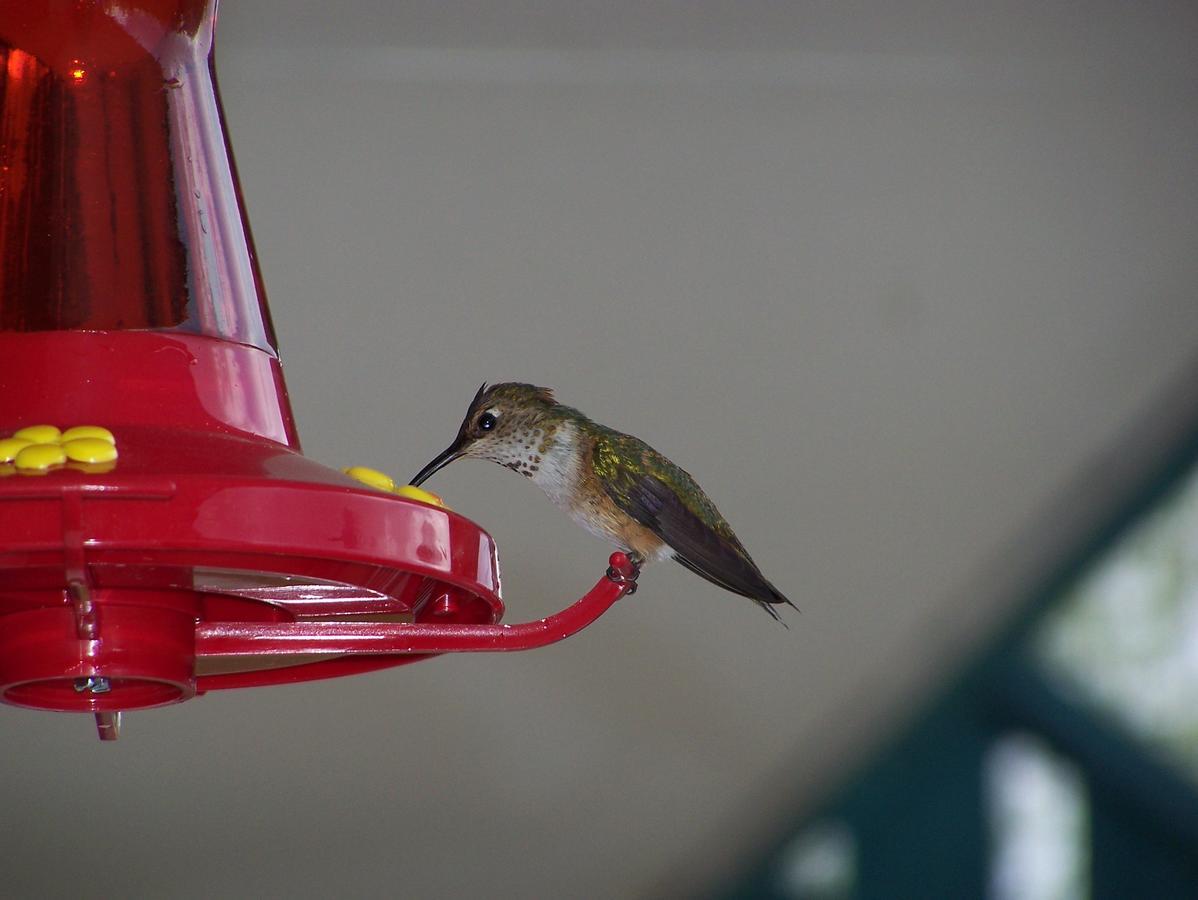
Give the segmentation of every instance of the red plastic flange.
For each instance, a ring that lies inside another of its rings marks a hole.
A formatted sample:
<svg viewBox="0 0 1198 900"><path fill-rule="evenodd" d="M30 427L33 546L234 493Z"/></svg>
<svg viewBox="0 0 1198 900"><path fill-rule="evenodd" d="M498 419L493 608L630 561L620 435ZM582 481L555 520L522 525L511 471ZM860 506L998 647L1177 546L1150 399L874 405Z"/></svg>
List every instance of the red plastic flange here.
<svg viewBox="0 0 1198 900"><path fill-rule="evenodd" d="M98 593L82 616L79 603L52 608L37 608L0 616L0 695L6 703L48 710L98 712L153 707L186 700L195 694L195 598L183 591L145 590Z"/></svg>

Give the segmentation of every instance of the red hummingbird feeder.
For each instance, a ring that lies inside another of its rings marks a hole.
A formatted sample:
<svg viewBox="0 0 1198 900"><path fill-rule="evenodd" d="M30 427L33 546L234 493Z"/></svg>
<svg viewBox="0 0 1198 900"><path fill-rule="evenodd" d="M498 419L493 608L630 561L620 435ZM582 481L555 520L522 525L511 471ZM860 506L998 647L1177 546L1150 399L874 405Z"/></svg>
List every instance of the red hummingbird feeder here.
<svg viewBox="0 0 1198 900"><path fill-rule="evenodd" d="M177 703L207 691L312 680L387 668L450 652L529 649L560 640L588 625L634 587L637 570L623 553L612 554L608 571L580 601L544 620L504 626L496 544L477 524L450 510L370 488L302 456L215 87L212 50L216 0L0 0L0 699L13 705L95 715L101 739L117 737L120 711Z"/></svg>

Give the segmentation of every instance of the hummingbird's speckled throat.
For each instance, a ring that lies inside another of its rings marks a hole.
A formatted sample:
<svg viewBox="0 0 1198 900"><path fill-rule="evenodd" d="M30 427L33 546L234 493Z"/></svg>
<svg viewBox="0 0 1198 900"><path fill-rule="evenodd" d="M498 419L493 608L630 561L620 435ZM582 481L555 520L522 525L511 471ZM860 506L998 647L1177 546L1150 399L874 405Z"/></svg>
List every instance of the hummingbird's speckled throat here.
<svg viewBox="0 0 1198 900"><path fill-rule="evenodd" d="M670 557L716 585L756 601L777 620L776 604L794 605L766 580L719 511L689 474L639 439L594 422L577 410L556 402L551 390L517 382L480 387L452 444L419 472L410 483L416 486L457 458L468 457L491 460L531 478L555 504L588 531L647 561Z"/></svg>

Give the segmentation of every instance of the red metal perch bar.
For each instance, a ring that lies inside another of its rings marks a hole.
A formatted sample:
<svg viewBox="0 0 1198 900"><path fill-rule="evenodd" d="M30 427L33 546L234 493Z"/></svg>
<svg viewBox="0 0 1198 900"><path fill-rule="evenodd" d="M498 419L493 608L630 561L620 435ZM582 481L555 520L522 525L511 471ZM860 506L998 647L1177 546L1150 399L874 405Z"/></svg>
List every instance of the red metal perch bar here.
<svg viewBox="0 0 1198 900"><path fill-rule="evenodd" d="M476 624L324 622L201 622L196 629L196 658L249 656L260 657L317 654L342 654L335 658L277 669L201 676L197 681L197 694L212 690L286 683L352 674L396 666L442 653L532 650L563 640L593 623L622 597L635 591L639 571L622 551L611 554L609 571L590 591L571 606L549 617L519 624Z"/></svg>

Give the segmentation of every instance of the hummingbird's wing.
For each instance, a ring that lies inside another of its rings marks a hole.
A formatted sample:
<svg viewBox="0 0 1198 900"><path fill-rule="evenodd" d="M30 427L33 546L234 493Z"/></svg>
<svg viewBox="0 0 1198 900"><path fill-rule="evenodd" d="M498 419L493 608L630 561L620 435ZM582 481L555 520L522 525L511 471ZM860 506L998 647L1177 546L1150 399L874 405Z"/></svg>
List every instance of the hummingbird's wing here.
<svg viewBox="0 0 1198 900"><path fill-rule="evenodd" d="M757 601L777 618L769 604L790 603L761 573L718 510L690 475L638 439L623 434L598 437L594 450L594 466L605 474L600 483L619 508L663 539L674 552L674 558L688 569L722 588Z"/></svg>

